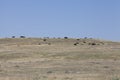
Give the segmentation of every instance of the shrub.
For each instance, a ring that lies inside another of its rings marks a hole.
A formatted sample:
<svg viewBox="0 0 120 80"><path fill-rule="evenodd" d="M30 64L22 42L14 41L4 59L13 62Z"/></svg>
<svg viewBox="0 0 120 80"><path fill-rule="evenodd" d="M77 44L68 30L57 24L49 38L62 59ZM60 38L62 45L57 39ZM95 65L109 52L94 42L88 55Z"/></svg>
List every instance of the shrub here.
<svg viewBox="0 0 120 80"><path fill-rule="evenodd" d="M43 41L47 41L47 39L43 39Z"/></svg>
<svg viewBox="0 0 120 80"><path fill-rule="evenodd" d="M41 43L38 43L38 45L41 45Z"/></svg>
<svg viewBox="0 0 120 80"><path fill-rule="evenodd" d="M15 38L15 36L12 36L12 38Z"/></svg>
<svg viewBox="0 0 120 80"><path fill-rule="evenodd" d="M48 45L51 45L51 43L48 43Z"/></svg>
<svg viewBox="0 0 120 80"><path fill-rule="evenodd" d="M27 38L24 36L20 36L20 38Z"/></svg>
<svg viewBox="0 0 120 80"><path fill-rule="evenodd" d="M87 37L84 37L84 39L87 39Z"/></svg>
<svg viewBox="0 0 120 80"><path fill-rule="evenodd" d="M91 45L96 45L96 43L91 43Z"/></svg>
<svg viewBox="0 0 120 80"><path fill-rule="evenodd" d="M86 43L86 41L83 41L83 43Z"/></svg>
<svg viewBox="0 0 120 80"><path fill-rule="evenodd" d="M64 37L64 39L68 39L68 37Z"/></svg>
<svg viewBox="0 0 120 80"><path fill-rule="evenodd" d="M76 46L80 43L77 42L73 44L75 45Z"/></svg>
<svg viewBox="0 0 120 80"><path fill-rule="evenodd" d="M51 71L46 72L49 73L49 74L54 72Z"/></svg>
<svg viewBox="0 0 120 80"><path fill-rule="evenodd" d="M94 43L89 43L89 45L96 45L96 43L92 42Z"/></svg>

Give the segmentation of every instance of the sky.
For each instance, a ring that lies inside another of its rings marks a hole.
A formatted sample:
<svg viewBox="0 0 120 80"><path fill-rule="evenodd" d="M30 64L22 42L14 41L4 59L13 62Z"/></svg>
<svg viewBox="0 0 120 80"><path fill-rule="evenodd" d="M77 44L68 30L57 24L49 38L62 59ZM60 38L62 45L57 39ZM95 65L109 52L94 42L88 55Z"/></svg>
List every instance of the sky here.
<svg viewBox="0 0 120 80"><path fill-rule="evenodd" d="M117 41L120 41L120 0L0 0L0 37L4 37L19 36L23 35L27 37L63 37L65 36L73 38L80 38L87 37L101 39Z"/></svg>

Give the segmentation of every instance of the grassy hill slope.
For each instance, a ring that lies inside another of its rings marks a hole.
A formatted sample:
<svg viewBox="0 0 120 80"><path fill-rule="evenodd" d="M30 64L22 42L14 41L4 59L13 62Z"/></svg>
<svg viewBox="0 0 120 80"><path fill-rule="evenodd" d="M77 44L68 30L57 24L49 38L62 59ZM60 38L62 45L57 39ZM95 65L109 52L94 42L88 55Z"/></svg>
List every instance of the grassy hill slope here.
<svg viewBox="0 0 120 80"><path fill-rule="evenodd" d="M118 42L107 41L92 39L71 39L73 38L65 39L57 39L49 38L51 39L45 38L47 39L39 38L3 38L5 39L0 39L0 80L17 80L15 79L24 80L119 80L120 78L120 43Z"/></svg>

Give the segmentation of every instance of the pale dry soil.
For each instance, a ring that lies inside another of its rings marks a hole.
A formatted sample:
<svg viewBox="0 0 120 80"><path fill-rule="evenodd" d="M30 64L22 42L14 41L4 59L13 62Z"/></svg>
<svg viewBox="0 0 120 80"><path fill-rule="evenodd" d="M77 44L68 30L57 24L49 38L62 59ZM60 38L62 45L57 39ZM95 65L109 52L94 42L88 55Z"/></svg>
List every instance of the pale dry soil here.
<svg viewBox="0 0 120 80"><path fill-rule="evenodd" d="M73 45L76 40L74 39L67 40L61 39L48 39L48 42L41 41L43 40L41 39L0 39L0 80L120 80L120 43L116 42L112 42L102 41L106 44L102 45L90 45L84 44L76 45L78 46ZM51 45L46 44L50 41ZM42 43L40 44L38 46L38 43Z"/></svg>

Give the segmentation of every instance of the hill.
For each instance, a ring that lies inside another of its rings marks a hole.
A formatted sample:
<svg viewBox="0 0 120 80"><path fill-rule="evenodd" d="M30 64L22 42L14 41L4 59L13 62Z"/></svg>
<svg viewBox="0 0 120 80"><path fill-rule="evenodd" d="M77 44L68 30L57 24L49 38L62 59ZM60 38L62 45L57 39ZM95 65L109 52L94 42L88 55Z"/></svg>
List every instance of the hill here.
<svg viewBox="0 0 120 80"><path fill-rule="evenodd" d="M0 80L17 80L15 79L22 80L119 80L120 78L120 43L118 42L106 41L94 39L86 39L60 38L4 38L0 39Z"/></svg>

